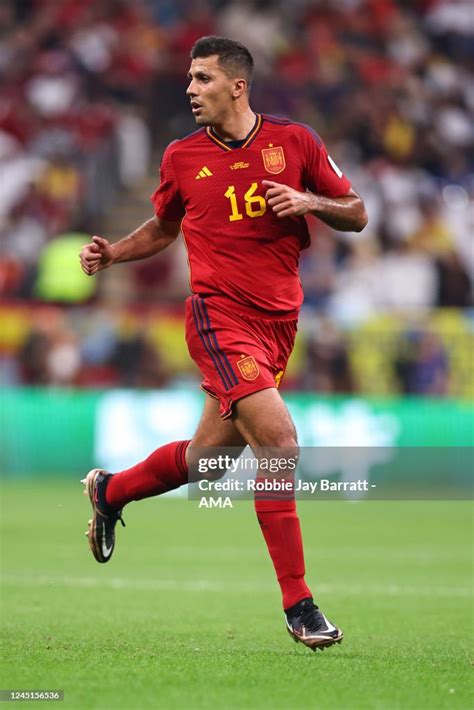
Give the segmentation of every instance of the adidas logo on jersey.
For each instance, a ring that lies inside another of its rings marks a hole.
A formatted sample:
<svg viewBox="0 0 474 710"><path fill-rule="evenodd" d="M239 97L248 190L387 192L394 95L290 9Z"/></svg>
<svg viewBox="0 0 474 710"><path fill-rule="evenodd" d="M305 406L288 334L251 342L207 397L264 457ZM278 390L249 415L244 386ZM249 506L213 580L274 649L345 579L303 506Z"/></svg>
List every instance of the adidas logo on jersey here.
<svg viewBox="0 0 474 710"><path fill-rule="evenodd" d="M207 177L211 176L214 174L205 166L204 166L195 177L196 180Z"/></svg>

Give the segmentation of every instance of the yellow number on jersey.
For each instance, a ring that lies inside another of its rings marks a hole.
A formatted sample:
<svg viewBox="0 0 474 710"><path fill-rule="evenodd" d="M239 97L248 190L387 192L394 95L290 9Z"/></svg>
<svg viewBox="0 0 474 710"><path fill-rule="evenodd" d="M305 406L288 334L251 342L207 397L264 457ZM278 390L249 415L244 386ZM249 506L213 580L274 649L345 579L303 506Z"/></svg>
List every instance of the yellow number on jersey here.
<svg viewBox="0 0 474 710"><path fill-rule="evenodd" d="M243 219L243 216L238 210L237 200L235 192L235 186L230 185L225 193L225 197L230 199L232 213L229 217L229 221L237 221Z"/></svg>
<svg viewBox="0 0 474 710"><path fill-rule="evenodd" d="M254 195L254 194L258 187L258 183L254 182L244 195L245 205L245 210L247 215L252 218L259 217L265 214L267 208L265 200L263 196ZM243 214L239 212L236 193L235 192L235 186L230 185L225 193L225 197L230 199L231 207L231 214L229 217L229 221L237 221L243 219Z"/></svg>
<svg viewBox="0 0 474 710"><path fill-rule="evenodd" d="M266 213L266 204L265 200L263 196L254 195L254 193L258 187L258 183L254 182L244 195L246 212L248 216L253 218L261 216Z"/></svg>

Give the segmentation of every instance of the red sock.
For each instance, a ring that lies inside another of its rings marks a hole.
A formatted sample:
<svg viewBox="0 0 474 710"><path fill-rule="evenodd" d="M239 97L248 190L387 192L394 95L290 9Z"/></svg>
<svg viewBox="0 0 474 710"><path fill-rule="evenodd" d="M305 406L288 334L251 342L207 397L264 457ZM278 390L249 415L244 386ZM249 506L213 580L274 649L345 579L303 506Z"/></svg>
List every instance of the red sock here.
<svg viewBox="0 0 474 710"><path fill-rule="evenodd" d="M106 490L106 499L108 504L114 507L121 508L131 501L158 495L188 483L188 470L185 458L186 451L189 441L185 440L170 443L157 449L145 460L128 469L113 475L109 480Z"/></svg>
<svg viewBox="0 0 474 710"><path fill-rule="evenodd" d="M304 581L305 570L303 546L299 521L296 511L296 505L294 500L279 501L271 500L255 500L255 506L258 520L270 554L281 589L283 598L283 608L287 609L305 598L312 597L312 593Z"/></svg>

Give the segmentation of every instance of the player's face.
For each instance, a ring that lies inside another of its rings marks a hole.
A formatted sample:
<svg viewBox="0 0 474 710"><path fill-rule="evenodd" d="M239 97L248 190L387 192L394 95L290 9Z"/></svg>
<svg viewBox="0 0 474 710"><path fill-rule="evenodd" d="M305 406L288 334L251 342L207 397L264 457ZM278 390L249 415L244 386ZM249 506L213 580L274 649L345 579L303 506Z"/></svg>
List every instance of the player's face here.
<svg viewBox="0 0 474 710"><path fill-rule="evenodd" d="M216 125L222 122L232 109L233 101L233 93L236 87L236 80L229 78L218 64L218 57L214 55L209 57L193 59L188 74L190 82L186 92L190 99L192 111L197 125Z"/></svg>

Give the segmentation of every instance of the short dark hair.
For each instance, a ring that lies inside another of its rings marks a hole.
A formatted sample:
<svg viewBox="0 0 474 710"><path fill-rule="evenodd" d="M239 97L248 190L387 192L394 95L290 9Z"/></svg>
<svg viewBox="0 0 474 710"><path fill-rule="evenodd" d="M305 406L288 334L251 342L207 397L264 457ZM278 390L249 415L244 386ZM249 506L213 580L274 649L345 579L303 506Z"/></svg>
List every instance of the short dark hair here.
<svg viewBox="0 0 474 710"><path fill-rule="evenodd" d="M203 37L196 41L191 51L190 55L192 59L201 58L217 55L219 64L223 70L229 77L233 78L240 74L246 78L249 88L252 80L254 63L253 58L250 52L244 45L237 41L222 37L212 35Z"/></svg>

